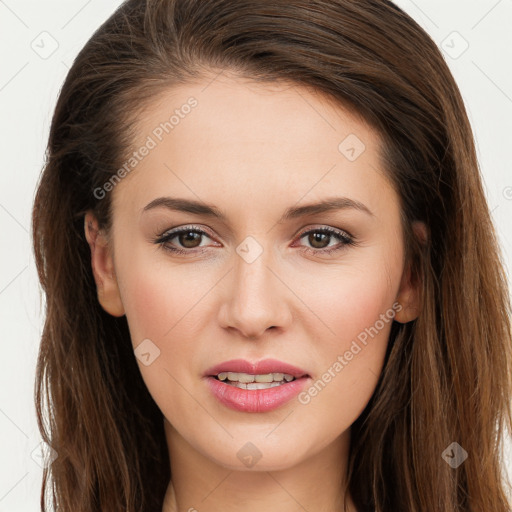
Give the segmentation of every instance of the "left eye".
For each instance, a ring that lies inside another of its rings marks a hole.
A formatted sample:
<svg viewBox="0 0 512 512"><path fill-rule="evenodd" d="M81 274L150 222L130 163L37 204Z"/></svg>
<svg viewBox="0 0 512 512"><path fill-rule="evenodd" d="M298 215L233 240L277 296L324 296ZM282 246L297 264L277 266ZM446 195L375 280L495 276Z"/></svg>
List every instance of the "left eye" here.
<svg viewBox="0 0 512 512"><path fill-rule="evenodd" d="M345 245L353 245L354 241L353 237L341 231L335 230L331 228L319 228L317 229L310 230L302 234L299 239L307 237L307 242L311 244L312 249L317 249L313 252L326 252L328 253L333 251L342 249ZM333 246L335 248L327 249L329 243L333 238L338 240L341 246ZM305 248L310 251L311 248L307 247ZM324 244L327 240L327 245Z"/></svg>
<svg viewBox="0 0 512 512"><path fill-rule="evenodd" d="M311 247L304 247L305 252L322 253L329 253L343 249L346 245L355 245L355 240L352 236L345 232L326 227L309 230L302 233L298 239L301 240L306 237ZM155 243L160 245L166 249L175 253L183 254L188 253L195 253L194 249L205 247L201 242L203 237L210 238L204 230L191 226L166 232L156 239ZM333 238L338 240L338 244L331 248L328 247ZM175 238L178 240L180 247L176 247L172 242ZM206 249L202 249L198 252L201 252Z"/></svg>

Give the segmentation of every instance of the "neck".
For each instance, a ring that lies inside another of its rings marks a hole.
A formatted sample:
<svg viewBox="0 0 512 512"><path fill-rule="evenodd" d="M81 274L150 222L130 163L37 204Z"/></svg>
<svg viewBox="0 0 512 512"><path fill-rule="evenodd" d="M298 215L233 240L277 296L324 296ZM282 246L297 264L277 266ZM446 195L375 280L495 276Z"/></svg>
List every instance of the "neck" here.
<svg viewBox="0 0 512 512"><path fill-rule="evenodd" d="M346 431L333 442L293 467L276 470L234 470L223 467L197 451L165 420L165 431L171 465L171 479L167 491L162 512L176 512L180 511L195 512L239 512L242 503L244 512L259 512L263 510L270 512L295 512L300 509L327 512L340 512L345 511L343 502L345 497L344 488L350 436L350 431ZM349 495L347 495L347 512L357 512Z"/></svg>

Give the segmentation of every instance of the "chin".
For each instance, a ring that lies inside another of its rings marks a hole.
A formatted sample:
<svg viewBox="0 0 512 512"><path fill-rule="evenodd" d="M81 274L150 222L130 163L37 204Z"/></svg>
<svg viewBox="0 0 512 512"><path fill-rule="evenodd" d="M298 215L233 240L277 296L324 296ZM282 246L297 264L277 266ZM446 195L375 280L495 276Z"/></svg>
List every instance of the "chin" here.
<svg viewBox="0 0 512 512"><path fill-rule="evenodd" d="M301 461L301 454L297 449L298 442L292 437L286 435L286 439L276 437L271 443L260 436L251 436L246 434L242 437L243 441L232 440L228 443L224 445L217 445L218 450L211 452L212 444L208 445L209 450L202 451L210 460L228 470L237 471L279 471L288 469L300 463Z"/></svg>

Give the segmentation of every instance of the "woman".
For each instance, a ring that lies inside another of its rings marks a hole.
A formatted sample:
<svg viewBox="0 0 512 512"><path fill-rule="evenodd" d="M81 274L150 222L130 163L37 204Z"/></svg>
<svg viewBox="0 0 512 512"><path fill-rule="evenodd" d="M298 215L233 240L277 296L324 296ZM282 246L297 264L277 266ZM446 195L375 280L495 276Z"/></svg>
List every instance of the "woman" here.
<svg viewBox="0 0 512 512"><path fill-rule="evenodd" d="M274 510L379 511L509 511L499 452L506 427L511 427L511 311L500 252L483 191L470 126L459 91L436 45L413 20L389 1L311 0L267 2L215 0L128 0L100 27L77 57L62 88L51 127L47 161L36 195L33 216L34 248L48 307L38 362L36 399L41 435L58 455L44 475L41 503L50 477L54 509L81 511ZM44 399L52 403L47 427L44 423Z"/></svg>

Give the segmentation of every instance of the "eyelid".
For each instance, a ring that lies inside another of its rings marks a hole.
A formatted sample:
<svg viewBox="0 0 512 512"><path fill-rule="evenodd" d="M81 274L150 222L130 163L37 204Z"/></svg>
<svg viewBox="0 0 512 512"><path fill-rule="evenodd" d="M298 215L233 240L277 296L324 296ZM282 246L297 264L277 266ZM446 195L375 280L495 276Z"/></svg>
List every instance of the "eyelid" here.
<svg viewBox="0 0 512 512"><path fill-rule="evenodd" d="M325 225L314 225L305 228L293 236L293 238L300 238L311 231L319 230L323 230L341 234L343 235L347 235L348 238L355 239L355 237L349 231L345 229L337 228ZM179 233L185 230L198 231L203 232L211 238L216 238L210 233L209 229L198 225L191 224L187 225L179 226L165 230L165 231L157 235L157 240L175 233Z"/></svg>
<svg viewBox="0 0 512 512"><path fill-rule="evenodd" d="M328 231L340 235L344 235L348 238L355 240L355 236L353 236L350 232L345 229L338 228L326 225L312 225L314 226L309 226L303 230L299 231L299 233L294 237L302 238L306 234L312 231Z"/></svg>
<svg viewBox="0 0 512 512"><path fill-rule="evenodd" d="M213 236L208 229L203 226L196 225L192 224L188 225L179 226L166 230L157 236L157 240L171 235L178 234L186 230L193 231L201 232L201 234L206 234L209 238L213 238Z"/></svg>

